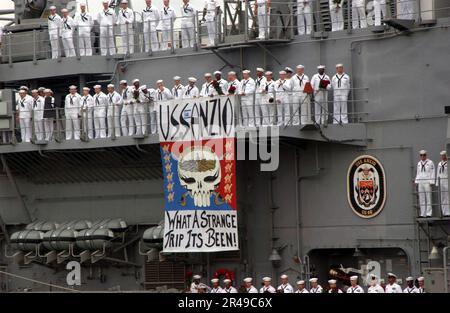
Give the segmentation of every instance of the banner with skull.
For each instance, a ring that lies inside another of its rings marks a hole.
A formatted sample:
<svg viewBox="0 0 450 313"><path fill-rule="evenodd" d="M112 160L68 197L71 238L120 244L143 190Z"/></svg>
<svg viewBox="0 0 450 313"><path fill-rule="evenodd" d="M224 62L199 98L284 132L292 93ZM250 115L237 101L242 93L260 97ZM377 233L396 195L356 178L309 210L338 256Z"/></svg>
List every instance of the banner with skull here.
<svg viewBox="0 0 450 313"><path fill-rule="evenodd" d="M164 184L165 206L165 222L163 251L168 252L207 252L239 250L238 244L235 175L235 147L234 96L228 97L220 97L163 101L158 104L158 125Z"/></svg>

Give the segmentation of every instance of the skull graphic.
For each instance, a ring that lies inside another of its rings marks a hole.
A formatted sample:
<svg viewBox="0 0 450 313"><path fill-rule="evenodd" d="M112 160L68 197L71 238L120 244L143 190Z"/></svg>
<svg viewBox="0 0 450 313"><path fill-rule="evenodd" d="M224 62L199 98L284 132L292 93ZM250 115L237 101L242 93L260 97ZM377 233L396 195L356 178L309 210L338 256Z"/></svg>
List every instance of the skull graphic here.
<svg viewBox="0 0 450 313"><path fill-rule="evenodd" d="M188 190L194 201L195 206L202 207L206 207L210 206L210 197L220 182L221 178L221 171L220 162L216 154L207 147L196 146L184 150L180 157L178 164L178 169L179 179L181 186Z"/></svg>

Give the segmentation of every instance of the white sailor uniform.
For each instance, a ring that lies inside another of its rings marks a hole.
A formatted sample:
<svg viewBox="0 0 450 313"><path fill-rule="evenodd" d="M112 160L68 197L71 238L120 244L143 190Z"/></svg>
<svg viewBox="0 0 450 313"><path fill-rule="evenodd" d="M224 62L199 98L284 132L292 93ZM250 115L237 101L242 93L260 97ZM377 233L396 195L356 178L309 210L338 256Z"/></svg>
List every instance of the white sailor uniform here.
<svg viewBox="0 0 450 313"><path fill-rule="evenodd" d="M122 107L120 119L122 130L122 136L133 136L135 133L135 122L134 118L133 99L132 86L128 86L122 90L121 94L122 100Z"/></svg>
<svg viewBox="0 0 450 313"><path fill-rule="evenodd" d="M48 29L51 48L52 55L52 59L54 59L58 58L60 54L59 47L59 37L61 34L62 21L61 17L57 14L53 15L49 15L48 18Z"/></svg>
<svg viewBox="0 0 450 313"><path fill-rule="evenodd" d="M95 137L96 139L101 138L106 138L106 119L108 103L108 98L106 94L102 92L98 93L93 96L94 104L94 119Z"/></svg>
<svg viewBox="0 0 450 313"><path fill-rule="evenodd" d="M36 139L36 140L41 141L44 139L44 122L43 124L44 116L43 118L44 112L44 98L40 96L35 97L37 98L33 98L33 113L34 131Z"/></svg>
<svg viewBox="0 0 450 313"><path fill-rule="evenodd" d="M73 19L72 17L68 16L67 17L63 17L61 21L62 25L61 30L61 36L64 49L66 58L67 57L75 57L76 55L73 40L73 33L76 26L76 24Z"/></svg>
<svg viewBox="0 0 450 313"><path fill-rule="evenodd" d="M194 47L195 40L194 27L194 23L197 12L193 6L189 3L181 5L181 17L182 15L181 24L182 47L183 48L190 47Z"/></svg>
<svg viewBox="0 0 450 313"><path fill-rule="evenodd" d="M121 38L122 50L123 53L130 53L130 54L134 53L134 32L133 25L135 20L134 13L131 9L127 8L128 9L120 9L117 13L117 25L120 25Z"/></svg>
<svg viewBox="0 0 450 313"><path fill-rule="evenodd" d="M94 120L93 116L94 108L94 100L92 96L90 95L86 95L88 96L82 96L81 98L82 108L84 112L83 125L84 131L87 132L89 140L94 138Z"/></svg>
<svg viewBox="0 0 450 313"><path fill-rule="evenodd" d="M253 102L255 90L255 81L251 77L247 79L242 79L240 83L241 104L242 116L242 125L246 126L255 127L254 118Z"/></svg>
<svg viewBox="0 0 450 313"><path fill-rule="evenodd" d="M160 19L162 35L161 50L167 50L172 43L171 40L172 23L174 23L176 18L175 11L172 7L168 6L168 7L164 6L162 10L160 12Z"/></svg>
<svg viewBox="0 0 450 313"><path fill-rule="evenodd" d="M439 186L440 196L441 207L441 211L443 216L448 216L450 215L449 204L449 200L448 177L448 161L440 161L438 164L436 185Z"/></svg>
<svg viewBox="0 0 450 313"><path fill-rule="evenodd" d="M107 10L103 10L98 13L97 18L97 22L99 23L100 33L100 51L103 56L116 54L115 40L114 33L114 26L117 20L115 15L114 10L108 8Z"/></svg>
<svg viewBox="0 0 450 313"><path fill-rule="evenodd" d="M417 165L417 172L415 182L418 186L418 191L420 210L420 217L428 217L432 216L432 196L431 185L435 183L435 169L433 161L428 159L424 161L419 161Z"/></svg>
<svg viewBox="0 0 450 313"><path fill-rule="evenodd" d="M291 79L293 93L293 113L294 115L292 121L292 125L299 125L300 122L302 126L303 125L311 123L311 113L310 98L308 94L304 93L305 84L309 82L309 77L304 74L301 75L295 74Z"/></svg>
<svg viewBox="0 0 450 313"><path fill-rule="evenodd" d="M152 6L147 7L142 11L143 23L143 31L145 52L150 52L150 46L152 51L159 51L159 44L157 34L157 27L160 19L159 10Z"/></svg>
<svg viewBox="0 0 450 313"><path fill-rule="evenodd" d="M80 56L92 56L91 30L93 25L93 18L91 14L87 12L80 12L75 15L74 20L77 26L78 32L78 47Z"/></svg>
<svg viewBox="0 0 450 313"><path fill-rule="evenodd" d="M326 80L330 81L329 76L325 74L321 75L317 73L312 77L311 82L312 87L314 91L315 113L314 111L315 119L316 124L324 124L327 122L328 102L328 92L331 88L331 83L324 89L320 87L321 82Z"/></svg>
<svg viewBox="0 0 450 313"><path fill-rule="evenodd" d="M32 119L33 99L30 95L26 95L25 97L19 98L17 102L16 109L19 113L19 121L21 134L21 138L22 142L30 142L32 135L32 127L31 123Z"/></svg>
<svg viewBox="0 0 450 313"><path fill-rule="evenodd" d="M340 74L342 75L336 73L332 78L331 83L333 90L333 98L334 102L333 111L333 124L347 124L348 122L348 107L347 102L351 87L350 82L350 77L346 73Z"/></svg>
<svg viewBox="0 0 450 313"><path fill-rule="evenodd" d="M79 116L82 106L81 100L81 96L77 93L73 94L68 94L65 99L65 108L66 130L66 140L71 140L73 137L76 141L80 139L80 123Z"/></svg>
<svg viewBox="0 0 450 313"><path fill-rule="evenodd" d="M108 138L112 137L112 133L114 132L116 138L121 136L120 123L120 116L122 101L122 97L118 92L114 91L113 93L108 93L108 105L107 116L108 132L107 136Z"/></svg>

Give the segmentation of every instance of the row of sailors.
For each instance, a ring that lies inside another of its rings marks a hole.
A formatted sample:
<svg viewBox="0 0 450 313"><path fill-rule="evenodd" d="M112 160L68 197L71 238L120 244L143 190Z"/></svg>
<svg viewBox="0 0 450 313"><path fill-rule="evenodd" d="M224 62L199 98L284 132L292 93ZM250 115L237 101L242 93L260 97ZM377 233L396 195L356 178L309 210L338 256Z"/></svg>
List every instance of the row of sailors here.
<svg viewBox="0 0 450 313"><path fill-rule="evenodd" d="M296 281L297 289L295 290L289 282L288 276L284 274L280 276L281 284L276 288L271 285L272 280L269 276L262 279L262 286L259 290L252 284L253 279L250 277L243 279L244 285L239 290L244 293L322 293L326 292L318 282L318 278L311 278L309 281L311 286L309 290L306 288L306 284L304 280ZM403 289L396 283L397 277L394 273L388 273L388 284L383 288L378 282L376 275L371 274L370 285L367 291L369 293L425 293L424 282L424 277L417 278L418 284L418 288L414 284L414 277L406 277L406 287ZM198 275L194 275L190 290L191 293L238 293L238 289L232 285L232 280L228 278L223 280L223 287L220 286L220 282L218 278L211 279L211 287L200 282L202 276ZM365 293L364 289L358 284L358 276L350 276L350 286L346 289L346 293ZM338 286L335 278L328 280L329 289L327 293L344 293Z"/></svg>

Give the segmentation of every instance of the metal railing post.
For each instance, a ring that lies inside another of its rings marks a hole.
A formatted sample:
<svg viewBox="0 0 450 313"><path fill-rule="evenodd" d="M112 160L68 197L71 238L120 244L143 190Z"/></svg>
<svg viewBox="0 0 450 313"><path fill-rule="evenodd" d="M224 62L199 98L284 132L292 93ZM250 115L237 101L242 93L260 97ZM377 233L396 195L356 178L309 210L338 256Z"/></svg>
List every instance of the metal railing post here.
<svg viewBox="0 0 450 313"><path fill-rule="evenodd" d="M350 1L346 1L347 11L347 33L350 34L352 33L353 22L351 14L352 13L354 12L351 12L352 7L352 3Z"/></svg>
<svg viewBox="0 0 450 313"><path fill-rule="evenodd" d="M62 40L60 36L61 35L61 31L59 27L57 29L57 43L58 55L58 59L57 57L58 62L61 62L62 54L62 48L63 50L62 44Z"/></svg>
<svg viewBox="0 0 450 313"><path fill-rule="evenodd" d="M61 121L60 112L61 108L60 107L56 107L58 108L55 108L56 114L56 129L57 135L55 137L55 141L57 142L61 142Z"/></svg>
<svg viewBox="0 0 450 313"><path fill-rule="evenodd" d="M76 44L76 46L77 48L75 50L77 59L79 60L81 59L80 42L80 28L79 25L76 29L76 33L75 34L76 40L73 42L74 46L74 48ZM86 47L85 50L86 52Z"/></svg>
<svg viewBox="0 0 450 313"><path fill-rule="evenodd" d="M14 66L13 65L12 58L12 42L11 33L9 33L7 37L8 37L8 62L10 67Z"/></svg>
<svg viewBox="0 0 450 313"><path fill-rule="evenodd" d="M36 31L37 30L33 29L33 64L37 64L36 47Z"/></svg>
<svg viewBox="0 0 450 313"><path fill-rule="evenodd" d="M289 4L290 21L290 29L291 29L290 33L291 37L288 39L290 39L294 38L295 33L294 32L294 15L293 4L291 4L290 6ZM265 24L268 25L270 24ZM267 36L266 38L268 38Z"/></svg>
<svg viewBox="0 0 450 313"><path fill-rule="evenodd" d="M106 27L106 48L107 52L106 55L108 59L111 56L110 51L110 27L115 27L112 25L106 25L104 26L100 26L100 28L102 27ZM114 30L113 31L114 33Z"/></svg>
<svg viewBox="0 0 450 313"><path fill-rule="evenodd" d="M152 23L149 19L148 24L148 36L147 40L148 44L148 54L150 57L153 53L152 48L152 30ZM147 48L147 47L144 43L145 49ZM144 23L143 26L144 28ZM144 35L145 37L145 34Z"/></svg>
<svg viewBox="0 0 450 313"><path fill-rule="evenodd" d="M248 18L249 20L248 7L248 0L245 0L244 7L245 12L244 15L244 40L246 43L249 39L248 29L249 27L249 23ZM261 31L261 25L257 25L259 26L259 31Z"/></svg>
<svg viewBox="0 0 450 313"><path fill-rule="evenodd" d="M421 0L416 0L417 6L416 5L417 9L417 17L415 18L417 21L419 25L422 21L422 17L421 4ZM434 8L434 3L432 9L433 10Z"/></svg>
<svg viewBox="0 0 450 313"><path fill-rule="evenodd" d="M198 51L198 47L197 42L198 42L197 37L198 28L197 27L197 15L193 15L192 19L193 27L193 32L194 38L192 38L193 42L193 49L194 51Z"/></svg>
<svg viewBox="0 0 450 313"><path fill-rule="evenodd" d="M130 53L129 38L129 29L128 24L125 24L126 30L126 54L125 52L126 57L129 57ZM123 43L122 44L123 46Z"/></svg>
<svg viewBox="0 0 450 313"><path fill-rule="evenodd" d="M115 121L116 109L116 105L113 101L112 104L112 127L110 128L112 132L111 135L111 139L114 140L116 139L116 134L115 136L116 128Z"/></svg>
<svg viewBox="0 0 450 313"><path fill-rule="evenodd" d="M170 22L170 41L171 49L170 49L172 54L176 53L175 52L174 37L174 19L175 18L171 17Z"/></svg>
<svg viewBox="0 0 450 313"><path fill-rule="evenodd" d="M199 17L200 12L197 12L196 17L196 22L197 30L196 34L197 44L197 49L201 47L201 23Z"/></svg>

